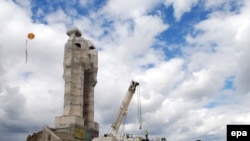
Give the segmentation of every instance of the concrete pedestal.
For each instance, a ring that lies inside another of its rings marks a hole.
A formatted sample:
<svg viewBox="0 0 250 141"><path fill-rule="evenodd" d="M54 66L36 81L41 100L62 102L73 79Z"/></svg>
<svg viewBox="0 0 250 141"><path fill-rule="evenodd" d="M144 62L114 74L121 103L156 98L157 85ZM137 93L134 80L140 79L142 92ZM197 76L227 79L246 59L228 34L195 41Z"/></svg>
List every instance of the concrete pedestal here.
<svg viewBox="0 0 250 141"><path fill-rule="evenodd" d="M56 117L55 122L55 128L68 128L72 125L77 125L81 127L84 127L84 119L82 117L67 115L68 116L64 116Z"/></svg>

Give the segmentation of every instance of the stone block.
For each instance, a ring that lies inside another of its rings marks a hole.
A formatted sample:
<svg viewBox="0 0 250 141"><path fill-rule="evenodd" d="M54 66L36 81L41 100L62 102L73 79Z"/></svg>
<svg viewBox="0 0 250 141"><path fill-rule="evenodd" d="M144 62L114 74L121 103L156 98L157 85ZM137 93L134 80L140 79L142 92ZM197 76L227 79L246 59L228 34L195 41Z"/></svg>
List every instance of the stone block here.
<svg viewBox="0 0 250 141"><path fill-rule="evenodd" d="M81 51L76 52L76 50L74 50L73 56L73 60L72 61L76 63L81 63Z"/></svg>
<svg viewBox="0 0 250 141"><path fill-rule="evenodd" d="M71 66L72 58L72 53L68 52L66 52L64 56L64 62L63 63L64 67Z"/></svg>
<svg viewBox="0 0 250 141"><path fill-rule="evenodd" d="M69 115L73 115L81 117L83 117L83 113L82 112L83 110L82 105L78 104L71 104L70 109L70 111Z"/></svg>
<svg viewBox="0 0 250 141"><path fill-rule="evenodd" d="M68 83L66 82L71 82L72 77L71 79L71 77L72 73L70 68L65 68L65 70L63 76L65 82Z"/></svg>
<svg viewBox="0 0 250 141"><path fill-rule="evenodd" d="M73 116L69 115L71 116L64 116L56 117L55 122L55 127L58 128L68 128L72 125L77 125L83 127L84 125L84 119L81 117L77 116Z"/></svg>
<svg viewBox="0 0 250 141"><path fill-rule="evenodd" d="M72 86L72 83L70 82L65 82L65 88L64 93L66 94L70 94L71 92L72 87L71 89Z"/></svg>
<svg viewBox="0 0 250 141"><path fill-rule="evenodd" d="M73 49L72 46L73 42L71 41L69 41L65 43L65 51L69 49Z"/></svg>
<svg viewBox="0 0 250 141"><path fill-rule="evenodd" d="M87 127L93 130L98 131L99 131L99 124L95 122L87 122L84 124L88 126Z"/></svg>
<svg viewBox="0 0 250 141"><path fill-rule="evenodd" d="M71 82L77 84L82 84L83 82L83 77L84 77L82 73L78 74L79 73L71 73Z"/></svg>
<svg viewBox="0 0 250 141"><path fill-rule="evenodd" d="M74 84L73 83L72 88L71 94L75 96L82 96L83 95L83 91L81 87L80 86L79 88L80 84Z"/></svg>
<svg viewBox="0 0 250 141"><path fill-rule="evenodd" d="M66 94L68 95L65 95L64 99L64 103L65 107L67 105L81 105L82 107L83 103L83 99L82 99L75 95L70 94Z"/></svg>
<svg viewBox="0 0 250 141"><path fill-rule="evenodd" d="M83 69L82 68L81 63L72 62L71 67L72 71L79 71L79 73L83 73Z"/></svg>
<svg viewBox="0 0 250 141"><path fill-rule="evenodd" d="M64 111L63 115L69 115L70 111L70 107L69 104L65 104L64 102L64 109L63 113Z"/></svg>

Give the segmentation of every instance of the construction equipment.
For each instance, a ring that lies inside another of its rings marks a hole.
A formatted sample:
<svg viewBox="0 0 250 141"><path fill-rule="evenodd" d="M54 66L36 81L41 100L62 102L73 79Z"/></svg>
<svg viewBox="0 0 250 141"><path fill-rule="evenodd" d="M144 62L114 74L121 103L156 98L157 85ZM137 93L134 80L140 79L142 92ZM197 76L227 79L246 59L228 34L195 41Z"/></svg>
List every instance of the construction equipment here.
<svg viewBox="0 0 250 141"><path fill-rule="evenodd" d="M118 141L117 137L116 136L121 124L125 117L126 116L128 107L135 92L136 88L139 84L138 82L134 81L132 81L128 89L127 93L124 98L124 99L121 104L119 111L119 113L115 121L112 125L111 128L112 126L112 132L108 134L105 134L104 137L98 137L93 139L92 141Z"/></svg>

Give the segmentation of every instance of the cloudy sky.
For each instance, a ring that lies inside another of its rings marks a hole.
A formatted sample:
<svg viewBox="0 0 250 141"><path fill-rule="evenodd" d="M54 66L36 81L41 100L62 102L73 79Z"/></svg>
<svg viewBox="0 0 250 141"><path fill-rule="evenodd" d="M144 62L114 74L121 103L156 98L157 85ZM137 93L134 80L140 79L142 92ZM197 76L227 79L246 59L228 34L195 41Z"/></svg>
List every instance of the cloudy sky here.
<svg viewBox="0 0 250 141"><path fill-rule="evenodd" d="M28 134L39 131L44 126L54 127L55 116L61 116L63 112L64 81L62 77L63 71L63 63L64 45L67 40L66 30L74 24L82 31L83 37L94 42L99 52L99 63L98 82L95 89L95 119L100 125L100 135L110 131L112 123L116 117L118 109L132 79L140 82L140 89L142 112L142 130L139 129L137 112L138 103L135 95L131 102L124 130L128 133L143 135L145 130L149 130L149 137L164 136L170 141L193 141L199 139L203 141L226 141L226 124L250 124L250 62L250 14L250 0L135 0L131 1L117 0L73 0L69 1L59 0L0 0L0 7L0 141L25 141ZM25 42L30 31L36 35L34 40L28 41L28 63L25 65Z"/></svg>

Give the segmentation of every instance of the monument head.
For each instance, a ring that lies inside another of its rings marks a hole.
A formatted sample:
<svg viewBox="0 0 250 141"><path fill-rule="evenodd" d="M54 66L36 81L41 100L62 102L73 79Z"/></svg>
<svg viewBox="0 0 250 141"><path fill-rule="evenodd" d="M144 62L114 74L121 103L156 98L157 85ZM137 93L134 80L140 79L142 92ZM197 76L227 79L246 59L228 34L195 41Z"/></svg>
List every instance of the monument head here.
<svg viewBox="0 0 250 141"><path fill-rule="evenodd" d="M75 26L73 26L67 30L67 35L70 36L75 35L73 36L80 37L82 35L81 31Z"/></svg>

